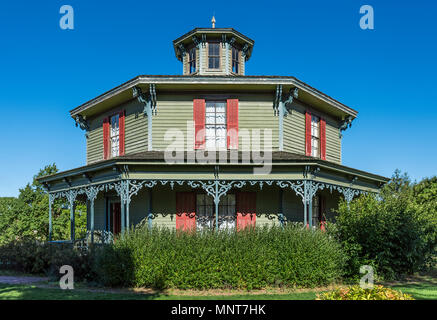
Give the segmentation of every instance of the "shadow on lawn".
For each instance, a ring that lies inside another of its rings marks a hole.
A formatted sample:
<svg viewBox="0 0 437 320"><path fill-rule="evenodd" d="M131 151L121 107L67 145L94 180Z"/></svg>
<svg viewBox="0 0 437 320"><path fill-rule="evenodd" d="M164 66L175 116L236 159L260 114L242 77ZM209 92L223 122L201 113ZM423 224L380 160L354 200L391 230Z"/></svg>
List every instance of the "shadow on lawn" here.
<svg viewBox="0 0 437 320"><path fill-rule="evenodd" d="M165 298L166 295L160 292L148 293L117 292L113 290L83 289L63 290L59 288L49 287L43 287L31 285L20 285L0 284L0 300L81 300L153 300L159 298Z"/></svg>

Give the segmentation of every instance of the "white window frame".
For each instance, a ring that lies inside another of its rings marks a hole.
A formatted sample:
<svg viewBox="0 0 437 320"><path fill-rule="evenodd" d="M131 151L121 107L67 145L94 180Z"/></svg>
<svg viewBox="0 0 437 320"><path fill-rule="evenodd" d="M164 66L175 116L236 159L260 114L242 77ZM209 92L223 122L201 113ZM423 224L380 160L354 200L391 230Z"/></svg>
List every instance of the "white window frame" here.
<svg viewBox="0 0 437 320"><path fill-rule="evenodd" d="M110 143L111 157L115 157L119 156L119 141L120 137L119 120L119 114L116 114L110 117Z"/></svg>
<svg viewBox="0 0 437 320"><path fill-rule="evenodd" d="M226 110L227 106L226 101L211 100L205 102L205 149L213 151L222 150L227 150L227 117ZM223 108L223 112L217 112L217 104L221 104ZM210 106L214 104L214 111L210 111Z"/></svg>
<svg viewBox="0 0 437 320"><path fill-rule="evenodd" d="M319 158L320 156L320 117L313 115L311 115L311 156Z"/></svg>
<svg viewBox="0 0 437 320"><path fill-rule="evenodd" d="M204 228L213 228L215 225L215 206L212 197L205 193L196 193L196 217L199 219L196 219L196 228L201 231ZM225 221L219 222L219 229L230 229L235 228L236 224L237 213L236 200L236 195L233 193L228 193L222 197L219 206L219 219L224 216L232 218Z"/></svg>

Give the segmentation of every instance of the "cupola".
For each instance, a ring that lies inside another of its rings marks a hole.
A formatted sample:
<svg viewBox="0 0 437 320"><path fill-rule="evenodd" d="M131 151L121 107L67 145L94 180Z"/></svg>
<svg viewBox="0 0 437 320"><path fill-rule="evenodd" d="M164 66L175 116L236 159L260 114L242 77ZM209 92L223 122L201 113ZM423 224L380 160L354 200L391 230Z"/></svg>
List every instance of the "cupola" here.
<svg viewBox="0 0 437 320"><path fill-rule="evenodd" d="M215 28L215 19L213 16L212 21L212 28L195 28L172 42L174 47L176 58L183 63L183 75L245 75L245 62L249 60L255 42L232 28Z"/></svg>

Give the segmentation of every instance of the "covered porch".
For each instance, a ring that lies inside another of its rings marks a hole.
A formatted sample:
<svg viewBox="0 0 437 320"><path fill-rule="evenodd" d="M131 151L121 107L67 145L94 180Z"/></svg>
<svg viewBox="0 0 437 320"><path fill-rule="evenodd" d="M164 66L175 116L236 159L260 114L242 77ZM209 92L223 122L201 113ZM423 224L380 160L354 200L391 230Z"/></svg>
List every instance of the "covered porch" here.
<svg viewBox="0 0 437 320"><path fill-rule="evenodd" d="M182 163L168 164L159 159L151 161L143 156L131 157L126 156L40 178L49 193L49 239L52 240L52 205L56 199L65 199L70 209L71 241L75 242L75 200L82 198L87 202L87 227L90 241L94 243L96 230L102 235L99 239L111 239L114 233L123 233L139 223L146 223L151 227L156 225L179 229L240 229L247 226L280 225L290 222L299 222L308 227L319 227L326 219L331 220L335 218L334 211L341 196L349 203L355 196L365 193L376 193L381 185L386 182L386 178L331 163L314 161L287 161L273 162L270 174L253 175L255 164L209 163Z"/></svg>

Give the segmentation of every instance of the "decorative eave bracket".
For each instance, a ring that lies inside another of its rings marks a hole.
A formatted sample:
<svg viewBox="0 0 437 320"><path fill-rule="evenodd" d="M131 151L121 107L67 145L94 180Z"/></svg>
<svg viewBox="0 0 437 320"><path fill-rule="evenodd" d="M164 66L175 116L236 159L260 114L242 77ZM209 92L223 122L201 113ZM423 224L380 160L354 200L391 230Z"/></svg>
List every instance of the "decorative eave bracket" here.
<svg viewBox="0 0 437 320"><path fill-rule="evenodd" d="M138 101L144 105L144 107L143 114L148 116L150 112L151 114L149 115L155 115L157 114L156 105L156 88L155 84L150 84L149 87L149 91L147 94L142 92L141 88L137 87L132 87L133 93L133 97L135 98L136 97Z"/></svg>
<svg viewBox="0 0 437 320"><path fill-rule="evenodd" d="M147 123L148 127L148 151L153 151L152 126L152 116L157 114L156 106L157 102L156 95L156 86L152 82L149 86L149 91L147 94L142 92L141 88L137 87L136 86L132 88L133 92L133 97L136 97L139 102L144 105L143 113L148 119Z"/></svg>
<svg viewBox="0 0 437 320"><path fill-rule="evenodd" d="M89 126L88 122L82 115L78 114L79 115L76 115L74 119L75 121L75 126L80 128L81 129L86 131L85 135L87 139L88 137Z"/></svg>
<svg viewBox="0 0 437 320"><path fill-rule="evenodd" d="M342 120L342 121L339 128L339 138L341 139L343 136L342 131L344 131L352 126L352 121L355 120L351 117L353 116L349 116Z"/></svg>
<svg viewBox="0 0 437 320"><path fill-rule="evenodd" d="M298 98L298 89L297 87L293 88L291 88L285 97L283 96L282 91L282 85L277 85L276 90L276 94L274 103L273 107L275 116L279 115L282 110L282 113L285 118L291 111L291 105L293 101L293 100Z"/></svg>

